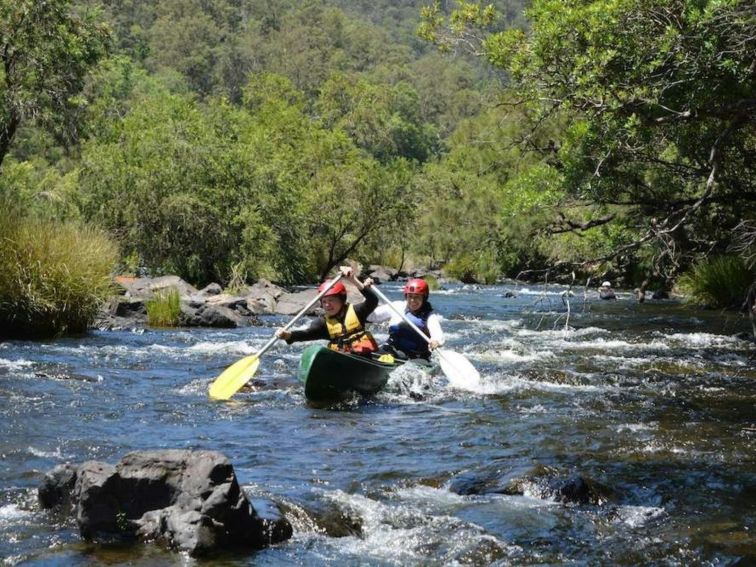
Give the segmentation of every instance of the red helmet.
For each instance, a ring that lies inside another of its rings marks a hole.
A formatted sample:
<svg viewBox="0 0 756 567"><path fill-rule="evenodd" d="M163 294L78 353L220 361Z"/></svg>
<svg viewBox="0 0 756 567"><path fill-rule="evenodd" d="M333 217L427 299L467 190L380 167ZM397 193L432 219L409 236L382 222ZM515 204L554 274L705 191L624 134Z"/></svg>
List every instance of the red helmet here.
<svg viewBox="0 0 756 567"><path fill-rule="evenodd" d="M429 287L426 281L418 278L414 278L409 280L405 285L403 289L404 293L407 294L411 293L414 294L422 294L426 299L429 295Z"/></svg>
<svg viewBox="0 0 756 567"><path fill-rule="evenodd" d="M323 296L324 297L339 295L346 297L347 291L344 285L339 281L334 284ZM330 285L331 281L327 280L319 286L318 291L320 293Z"/></svg>

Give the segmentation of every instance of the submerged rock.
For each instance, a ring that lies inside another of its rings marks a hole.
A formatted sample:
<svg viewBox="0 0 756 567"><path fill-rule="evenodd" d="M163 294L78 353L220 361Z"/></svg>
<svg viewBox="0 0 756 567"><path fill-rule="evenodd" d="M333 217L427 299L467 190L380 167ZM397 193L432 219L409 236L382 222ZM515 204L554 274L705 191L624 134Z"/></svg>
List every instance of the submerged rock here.
<svg viewBox="0 0 756 567"><path fill-rule="evenodd" d="M91 460L80 465L60 465L47 474L39 491L40 504L45 508L53 508L74 514L82 538L95 541L124 540L135 539L160 543L170 548L197 556L231 548L257 549L289 539L293 529L274 503L258 498L254 507L239 486L233 467L223 454L211 451L164 450L128 453L116 466Z"/></svg>
<svg viewBox="0 0 756 567"><path fill-rule="evenodd" d="M613 490L590 478L577 473L563 473L549 466L536 465L530 468L492 467L460 473L451 480L449 490L455 493L463 495L488 494L493 493L512 495L526 495L567 504L584 504L599 505L612 501L616 498Z"/></svg>

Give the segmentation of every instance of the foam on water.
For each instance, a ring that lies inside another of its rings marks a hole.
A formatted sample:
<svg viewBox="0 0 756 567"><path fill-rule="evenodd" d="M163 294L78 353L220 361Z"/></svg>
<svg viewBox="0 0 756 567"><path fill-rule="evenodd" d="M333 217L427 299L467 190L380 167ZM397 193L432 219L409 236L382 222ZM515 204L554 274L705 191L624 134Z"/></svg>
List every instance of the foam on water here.
<svg viewBox="0 0 756 567"><path fill-rule="evenodd" d="M644 423L622 424L617 425L613 428L618 432L622 432L627 431L634 432L649 431L653 431L657 429L658 424L654 422L650 423Z"/></svg>
<svg viewBox="0 0 756 567"><path fill-rule="evenodd" d="M529 353L519 353L513 350L488 350L476 356L476 360L480 360L486 362L490 362L498 364L509 365L521 363L541 361L552 358L558 357L554 352L547 350Z"/></svg>
<svg viewBox="0 0 756 567"><path fill-rule="evenodd" d="M62 460L64 459L60 446L53 451L46 451L30 446L26 449L30 454L36 457L47 458Z"/></svg>
<svg viewBox="0 0 756 567"><path fill-rule="evenodd" d="M616 510L615 521L620 522L632 528L637 528L664 516L665 512L664 508L645 506L621 506Z"/></svg>
<svg viewBox="0 0 756 567"><path fill-rule="evenodd" d="M662 341L656 341L632 343L624 340L611 340L597 339L592 341L578 341L560 340L554 341L553 345L561 347L562 349L571 351L582 350L588 351L593 350L625 352L670 351L670 346Z"/></svg>
<svg viewBox="0 0 756 567"><path fill-rule="evenodd" d="M31 361L22 359L16 360L11 360L0 358L0 368L8 369L9 371L13 371L18 370L32 366L34 363Z"/></svg>
<svg viewBox="0 0 756 567"><path fill-rule="evenodd" d="M708 333L675 333L673 334L662 335L665 339L676 345L700 348L704 347L725 348L731 348L736 344L743 341L737 337L712 334Z"/></svg>
<svg viewBox="0 0 756 567"><path fill-rule="evenodd" d="M481 378L482 382L469 390L482 395L495 395L510 392L530 391L530 390L562 393L577 392L604 392L617 390L616 386L608 385L574 384L544 380L534 380L523 378L519 375L487 374ZM581 374L583 378L590 378L591 374Z"/></svg>
<svg viewBox="0 0 756 567"><path fill-rule="evenodd" d="M506 550L507 544L484 532L479 526L462 521L457 517L443 511L449 507L451 513L466 501L460 497L431 489L411 489L395 495L398 501L382 502L360 495L348 494L337 490L326 494L326 499L331 500L349 517L360 518L362 527L361 537L340 538L339 549L364 560L368 558L401 564L420 563L427 560L426 549L430 547L438 552L447 564L455 564L457 556L482 544L489 543Z"/></svg>

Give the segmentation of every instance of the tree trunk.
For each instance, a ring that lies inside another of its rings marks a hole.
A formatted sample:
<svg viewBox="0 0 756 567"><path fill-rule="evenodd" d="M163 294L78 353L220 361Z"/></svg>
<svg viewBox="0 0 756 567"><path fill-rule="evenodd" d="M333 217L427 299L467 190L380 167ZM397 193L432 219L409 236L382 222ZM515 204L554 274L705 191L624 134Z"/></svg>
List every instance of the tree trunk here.
<svg viewBox="0 0 756 567"><path fill-rule="evenodd" d="M11 143L20 122L20 118L16 112L12 110L8 119L4 126L0 131L0 167L2 164L5 157L9 151Z"/></svg>

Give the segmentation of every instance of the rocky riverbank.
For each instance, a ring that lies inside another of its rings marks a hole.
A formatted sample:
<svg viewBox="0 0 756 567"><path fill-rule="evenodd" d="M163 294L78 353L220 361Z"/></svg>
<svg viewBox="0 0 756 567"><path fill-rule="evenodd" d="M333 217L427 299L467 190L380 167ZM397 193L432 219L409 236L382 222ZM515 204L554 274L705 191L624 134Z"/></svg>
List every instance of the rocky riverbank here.
<svg viewBox="0 0 756 567"><path fill-rule="evenodd" d="M158 294L174 290L179 293L180 301L179 327L195 327L234 328L261 324L258 316L265 315L292 316L302 310L317 294L316 286L288 290L263 279L250 286L230 292L215 282L199 290L176 275L169 275L154 278L117 276L114 280L118 293L104 305L94 325L97 329L108 330L143 327L147 325L147 303ZM372 266L365 271L378 283L405 279L427 272L409 274L381 266ZM346 282L350 301L358 302L363 299L359 291ZM318 314L319 307L314 306L307 315Z"/></svg>

